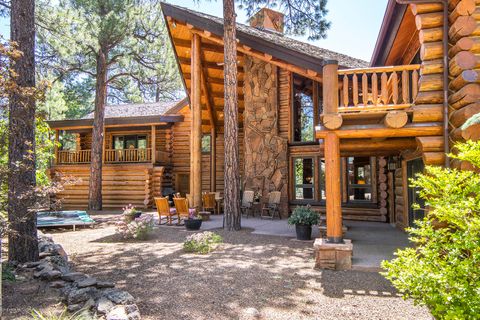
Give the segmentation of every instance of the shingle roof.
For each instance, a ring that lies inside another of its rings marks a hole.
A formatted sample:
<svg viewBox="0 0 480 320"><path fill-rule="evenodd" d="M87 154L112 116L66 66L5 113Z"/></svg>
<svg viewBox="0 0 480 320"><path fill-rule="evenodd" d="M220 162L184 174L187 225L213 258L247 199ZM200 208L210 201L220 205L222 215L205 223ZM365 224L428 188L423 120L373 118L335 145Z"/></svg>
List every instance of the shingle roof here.
<svg viewBox="0 0 480 320"><path fill-rule="evenodd" d="M132 104L107 105L105 108L105 118L116 118L131 117L154 116L164 115L169 114L173 114L177 112L179 107L184 107L187 103L187 98L177 101L163 102ZM92 112L81 119L93 119L94 113Z"/></svg>
<svg viewBox="0 0 480 320"><path fill-rule="evenodd" d="M278 46L312 57L321 61L326 60L337 60L340 66L351 68L359 68L368 67L369 63L363 60L339 53L291 38L281 33L271 31L264 29L260 29L243 24L237 22L237 31L263 40L272 44ZM223 18L218 17L195 11L182 7L174 5L162 3L165 13L165 8L172 7L198 17L209 20L223 27Z"/></svg>

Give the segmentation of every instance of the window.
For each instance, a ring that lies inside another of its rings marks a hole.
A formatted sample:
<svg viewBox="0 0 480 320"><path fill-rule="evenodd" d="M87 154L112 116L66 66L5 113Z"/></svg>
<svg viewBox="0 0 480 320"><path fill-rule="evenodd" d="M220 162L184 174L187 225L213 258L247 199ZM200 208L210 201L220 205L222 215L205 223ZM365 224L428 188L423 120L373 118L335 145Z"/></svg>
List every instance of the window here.
<svg viewBox="0 0 480 320"><path fill-rule="evenodd" d="M294 173L295 189L294 191L296 200L314 200L314 162L314 158L295 158L294 161Z"/></svg>
<svg viewBox="0 0 480 320"><path fill-rule="evenodd" d="M366 201L370 202L372 199L372 167L371 162L369 157L348 157L346 163L347 161L347 171L348 193L348 201Z"/></svg>
<svg viewBox="0 0 480 320"><path fill-rule="evenodd" d="M298 142L311 142L315 141L314 136L315 115L314 94L314 82L310 79L294 74L293 79L293 141Z"/></svg>
<svg viewBox="0 0 480 320"><path fill-rule="evenodd" d="M319 192L320 192L319 196L319 200L326 200L325 183L325 160L323 159L319 159L319 183Z"/></svg>
<svg viewBox="0 0 480 320"><path fill-rule="evenodd" d="M125 136L113 136L113 149L117 150L126 149L146 149L147 147L147 136L145 135L127 135Z"/></svg>
<svg viewBox="0 0 480 320"><path fill-rule="evenodd" d="M210 153L211 147L211 135L204 135L202 136L201 145L201 149L202 153Z"/></svg>

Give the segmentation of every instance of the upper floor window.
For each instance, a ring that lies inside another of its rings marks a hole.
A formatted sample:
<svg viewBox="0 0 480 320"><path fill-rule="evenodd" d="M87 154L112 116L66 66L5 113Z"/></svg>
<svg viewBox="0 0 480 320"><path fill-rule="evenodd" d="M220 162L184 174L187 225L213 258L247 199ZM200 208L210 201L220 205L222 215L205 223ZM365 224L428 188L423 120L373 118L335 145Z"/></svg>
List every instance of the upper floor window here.
<svg viewBox="0 0 480 320"><path fill-rule="evenodd" d="M147 136L145 135L116 135L114 136L113 137L113 149L117 150L122 149L146 149L147 147Z"/></svg>
<svg viewBox="0 0 480 320"><path fill-rule="evenodd" d="M310 79L294 74L293 75L293 141L298 142L311 142L315 141L314 135L315 117L314 88L315 83Z"/></svg>
<svg viewBox="0 0 480 320"><path fill-rule="evenodd" d="M211 150L211 135L204 135L202 136L201 145L201 149L202 153L209 153Z"/></svg>

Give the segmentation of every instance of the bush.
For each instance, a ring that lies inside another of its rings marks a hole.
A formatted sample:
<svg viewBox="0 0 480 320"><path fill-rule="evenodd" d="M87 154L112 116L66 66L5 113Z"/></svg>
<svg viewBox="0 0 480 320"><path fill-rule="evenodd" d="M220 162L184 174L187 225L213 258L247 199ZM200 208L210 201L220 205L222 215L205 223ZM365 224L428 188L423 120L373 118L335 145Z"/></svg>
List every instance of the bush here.
<svg viewBox="0 0 480 320"><path fill-rule="evenodd" d="M153 225L154 223L152 215L148 214L141 215L141 216L132 220L132 216L129 214L124 214L119 222L117 222L116 229L117 234L119 234L125 239L132 239L145 240L153 229Z"/></svg>
<svg viewBox="0 0 480 320"><path fill-rule="evenodd" d="M43 314L43 313L39 311L34 309L31 313L31 315L32 319L37 320L90 320L98 318L95 316L90 315L87 310L81 310L73 314L69 314L66 309L60 314L56 315L51 313L49 314Z"/></svg>
<svg viewBox="0 0 480 320"><path fill-rule="evenodd" d="M316 225L319 223L320 219L320 215L316 211L312 210L310 205L306 205L308 206L298 206L294 209L292 214L289 218L288 220L288 224L293 225Z"/></svg>
<svg viewBox="0 0 480 320"><path fill-rule="evenodd" d="M190 252L204 254L208 253L214 250L219 244L223 242L223 240L221 236L217 234L212 232L207 231L200 233L196 233L187 237L183 245L184 251L186 252Z"/></svg>
<svg viewBox="0 0 480 320"><path fill-rule="evenodd" d="M415 227L407 229L410 235L410 240L415 244L415 248L407 248L396 252L397 257L391 261L383 261L382 266L387 270L384 274L405 297L413 299L415 303L427 306L436 319L477 319L480 312L480 173L435 167L427 167L425 173L417 175L412 184L420 189L419 196L425 200L430 209L425 218L417 222ZM470 142L457 144L458 155L450 157L469 162L480 169L480 142Z"/></svg>

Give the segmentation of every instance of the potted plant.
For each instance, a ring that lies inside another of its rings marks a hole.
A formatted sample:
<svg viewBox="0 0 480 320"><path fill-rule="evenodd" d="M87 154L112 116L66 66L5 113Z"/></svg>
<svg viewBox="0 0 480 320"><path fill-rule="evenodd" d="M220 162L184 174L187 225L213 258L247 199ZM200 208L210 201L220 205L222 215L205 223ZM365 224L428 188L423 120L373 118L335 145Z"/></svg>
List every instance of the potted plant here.
<svg viewBox="0 0 480 320"><path fill-rule="evenodd" d="M310 205L305 206L299 206L294 209L292 215L289 217L288 222L291 225L295 225L297 240L311 240L312 225L317 225L320 220L320 215L312 209Z"/></svg>
<svg viewBox="0 0 480 320"><path fill-rule="evenodd" d="M140 210L136 209L136 207L131 204L130 204L123 208L123 212L124 218L127 222L134 221L135 219L140 217L142 213Z"/></svg>
<svg viewBox="0 0 480 320"><path fill-rule="evenodd" d="M202 218L201 216L197 214L196 210L191 210L189 214L189 218L184 220L184 224L186 229L190 231L194 231L199 230L202 224Z"/></svg>

